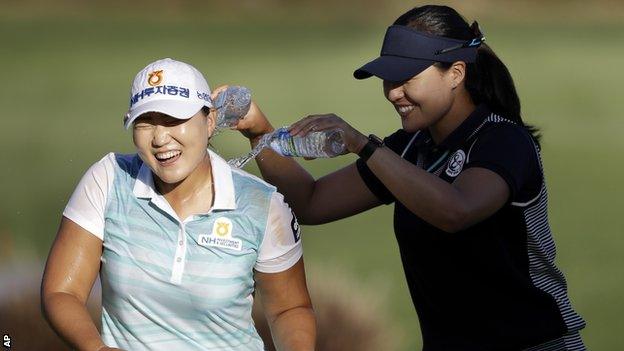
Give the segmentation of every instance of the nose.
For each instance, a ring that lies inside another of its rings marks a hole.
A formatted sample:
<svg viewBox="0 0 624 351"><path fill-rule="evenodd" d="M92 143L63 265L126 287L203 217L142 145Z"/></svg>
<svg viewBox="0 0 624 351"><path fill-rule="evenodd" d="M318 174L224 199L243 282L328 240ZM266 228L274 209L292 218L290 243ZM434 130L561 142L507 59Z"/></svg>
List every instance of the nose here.
<svg viewBox="0 0 624 351"><path fill-rule="evenodd" d="M404 97L404 93L403 84L400 83L384 82L384 88L387 99L391 102L395 103Z"/></svg>
<svg viewBox="0 0 624 351"><path fill-rule="evenodd" d="M168 128L162 125L156 125L153 131L152 145L155 147L160 147L166 145L170 140L171 139Z"/></svg>

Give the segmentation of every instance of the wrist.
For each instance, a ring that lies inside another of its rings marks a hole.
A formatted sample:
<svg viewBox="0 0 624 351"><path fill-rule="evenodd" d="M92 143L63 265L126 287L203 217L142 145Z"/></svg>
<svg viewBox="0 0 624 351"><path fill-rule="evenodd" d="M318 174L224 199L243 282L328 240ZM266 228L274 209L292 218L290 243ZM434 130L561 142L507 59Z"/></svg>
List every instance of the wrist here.
<svg viewBox="0 0 624 351"><path fill-rule="evenodd" d="M359 133L358 132L357 140L355 144L354 148L352 152L358 155L359 155L362 150L366 145L369 141L368 137L363 134Z"/></svg>
<svg viewBox="0 0 624 351"><path fill-rule="evenodd" d="M383 147L383 140L373 134L370 134L367 139L366 143L363 146L358 153L358 156L365 162L369 161L368 160L378 148Z"/></svg>
<svg viewBox="0 0 624 351"><path fill-rule="evenodd" d="M265 134L272 133L275 129L274 127L270 126L269 126L262 131L263 132L256 133L252 136L249 137L249 140L252 147L256 146L260 140Z"/></svg>

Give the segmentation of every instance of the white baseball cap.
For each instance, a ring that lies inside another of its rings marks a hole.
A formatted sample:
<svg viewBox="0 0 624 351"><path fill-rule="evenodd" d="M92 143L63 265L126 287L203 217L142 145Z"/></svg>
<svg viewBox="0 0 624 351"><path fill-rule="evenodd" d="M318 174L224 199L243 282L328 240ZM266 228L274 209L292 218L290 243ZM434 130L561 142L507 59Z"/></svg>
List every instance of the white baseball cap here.
<svg viewBox="0 0 624 351"><path fill-rule="evenodd" d="M131 89L129 110L124 118L124 126L127 130L137 117L146 112L160 112L178 119L188 119L192 117L204 106L214 107L210 97L211 91L205 78L198 70L189 64L171 59L165 58L149 64L135 76Z"/></svg>

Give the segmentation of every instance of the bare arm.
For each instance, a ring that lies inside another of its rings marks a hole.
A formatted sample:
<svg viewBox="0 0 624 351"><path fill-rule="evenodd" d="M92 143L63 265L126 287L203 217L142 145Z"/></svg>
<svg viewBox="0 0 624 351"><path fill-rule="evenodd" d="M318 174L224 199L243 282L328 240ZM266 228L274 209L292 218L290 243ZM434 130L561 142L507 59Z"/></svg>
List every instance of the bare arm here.
<svg viewBox="0 0 624 351"><path fill-rule="evenodd" d="M86 301L99 271L102 246L101 240L67 218L63 217L55 240L50 252L43 277L41 292L42 308L45 316L51 326L59 336L75 349L88 351L113 350L106 347L102 341L97 329L86 308Z"/></svg>
<svg viewBox="0 0 624 351"><path fill-rule="evenodd" d="M255 277L258 291L276 348L280 351L295 351L314 350L316 337L316 331L315 318L311 302L306 285L303 259L300 259L295 265L285 271L277 273L266 273L256 272Z"/></svg>
<svg viewBox="0 0 624 351"><path fill-rule="evenodd" d="M406 161L387 148L380 148L374 152L366 164L393 194L395 198L408 208L412 212L429 223L447 232L457 232L481 221L498 211L506 202L510 193L507 183L497 174L485 168L470 168L462 172L452 185Z"/></svg>
<svg viewBox="0 0 624 351"><path fill-rule="evenodd" d="M380 205L381 201L370 191L361 178L354 163L316 180L292 158L283 157L271 150L265 149L256 159L263 177L266 181L277 186L279 192L283 194L297 215L301 224L321 224L348 217Z"/></svg>
<svg viewBox="0 0 624 351"><path fill-rule="evenodd" d="M470 168L462 172L456 179L454 183L450 184L403 159L387 147L383 147L376 150L367 162L368 167L394 196L399 201L415 214L432 225L447 232L456 232L466 228L492 215L504 205L510 196L510 190L504 179L494 172L484 168ZM349 151L357 153L366 142L366 138L360 133L337 116L332 114L310 116L292 125L291 133L305 136L311 129L320 130L338 128L343 130Z"/></svg>
<svg viewBox="0 0 624 351"><path fill-rule="evenodd" d="M291 157L284 157L269 149L265 149L255 158L264 179L277 187L296 214L301 224L320 224L351 216L382 204L362 181L354 164L345 167L316 180ZM273 131L273 127L256 104L252 103L248 114L234 127L249 139L252 149L258 142L260 136ZM224 90L228 86L221 86L213 91L213 100L219 92Z"/></svg>

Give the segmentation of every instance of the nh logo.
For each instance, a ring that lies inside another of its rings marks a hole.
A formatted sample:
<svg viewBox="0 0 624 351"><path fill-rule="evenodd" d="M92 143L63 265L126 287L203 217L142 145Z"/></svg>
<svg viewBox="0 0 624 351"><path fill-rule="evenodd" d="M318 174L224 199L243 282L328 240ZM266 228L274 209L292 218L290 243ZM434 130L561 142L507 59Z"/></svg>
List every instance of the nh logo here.
<svg viewBox="0 0 624 351"><path fill-rule="evenodd" d="M214 237L204 235L200 237L200 244L206 244L210 245L211 244L215 244L216 242L216 238Z"/></svg>

